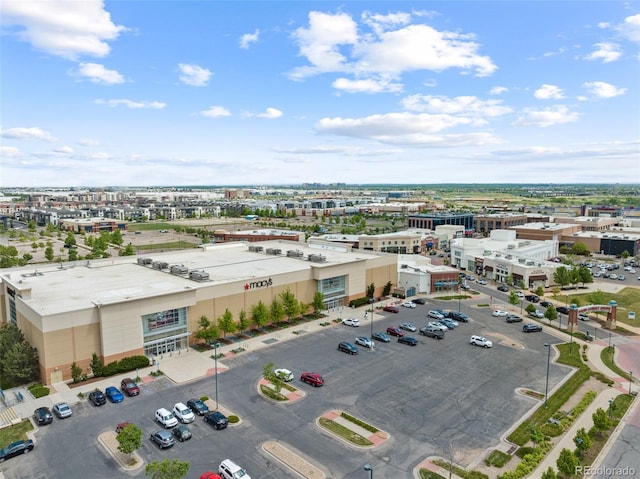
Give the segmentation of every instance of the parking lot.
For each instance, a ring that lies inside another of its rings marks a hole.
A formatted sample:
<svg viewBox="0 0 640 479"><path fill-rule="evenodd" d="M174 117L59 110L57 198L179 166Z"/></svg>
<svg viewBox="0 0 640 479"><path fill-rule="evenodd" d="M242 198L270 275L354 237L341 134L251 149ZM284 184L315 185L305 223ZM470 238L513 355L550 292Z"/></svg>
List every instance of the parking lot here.
<svg viewBox="0 0 640 479"><path fill-rule="evenodd" d="M174 457L191 463L188 478L197 478L206 470L216 470L221 459L230 458L242 465L253 478L299 477L262 450L262 444L269 440L279 441L323 470L328 478L362 478L364 463L372 464L377 478L410 477L414 466L430 455L451 456L463 465L478 459L486 449L498 444L502 435L535 404L534 400L515 393L516 388L528 388L544 392L547 362L545 342L557 343L556 337L544 333L524 334L521 323L507 324L503 318L492 317L490 308L478 308L464 301L460 309L472 319L438 340L414 334L420 344L414 347L400 344L394 339L388 344L377 343L374 352L361 347L358 355L349 355L336 350L339 341L353 341L357 335L369 336L370 323L360 318L361 326L357 328L337 324L274 346L242 354L227 363L231 369L218 376L219 401L242 419L242 424L218 432L198 418L190 427L194 438L163 451L149 442L148 435L160 427L153 420L154 411L160 407L171 408L174 403L205 395L214 397L214 379L209 377L178 386L165 378L160 382L143 385L141 396L96 408L84 400L74 407L72 417L41 428L37 435L37 449L28 456L8 461L2 466L7 479L56 477L119 478L124 474L98 444L97 436L122 421L136 422L143 430L143 446L138 452L146 462ZM389 433L391 437L383 446L373 449L356 449L320 430L314 423L319 416L332 409L343 410ZM298 378L302 371L315 371L324 375L325 385L317 389L295 380L293 384L306 392L305 399L288 405L275 404L259 396L256 385L265 364L270 361L278 367L290 368ZM431 301L414 309L401 308L399 314L384 313L384 319L375 322L376 332L409 321L419 328L428 322L426 315L430 309L457 309L458 302ZM551 364L549 382L550 390L567 374L567 368ZM487 349L469 345L471 334L482 335L493 341L493 348ZM143 467L130 475L145 476Z"/></svg>

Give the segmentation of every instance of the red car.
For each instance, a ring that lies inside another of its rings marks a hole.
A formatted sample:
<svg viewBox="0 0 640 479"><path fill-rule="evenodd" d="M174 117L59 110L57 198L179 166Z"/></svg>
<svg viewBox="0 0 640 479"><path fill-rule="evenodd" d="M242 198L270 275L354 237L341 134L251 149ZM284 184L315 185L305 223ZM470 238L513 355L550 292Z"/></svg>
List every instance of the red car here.
<svg viewBox="0 0 640 479"><path fill-rule="evenodd" d="M399 313L399 308L395 306L392 306L388 305L390 306L385 306L382 311L394 313Z"/></svg>
<svg viewBox="0 0 640 479"><path fill-rule="evenodd" d="M400 328L396 327L388 327L387 330L386 330L389 335L397 337L403 337L404 335L404 333Z"/></svg>
<svg viewBox="0 0 640 479"><path fill-rule="evenodd" d="M200 475L200 479L222 479L222 477L218 474L214 472L206 472Z"/></svg>
<svg viewBox="0 0 640 479"><path fill-rule="evenodd" d="M121 387L122 391L126 393L129 396L135 396L139 395L140 391L139 387L136 384L133 380L129 378L126 378L121 381Z"/></svg>
<svg viewBox="0 0 640 479"><path fill-rule="evenodd" d="M300 377L301 381L314 386L314 387L318 387L324 385L324 381L323 377L319 374L314 372L303 372Z"/></svg>

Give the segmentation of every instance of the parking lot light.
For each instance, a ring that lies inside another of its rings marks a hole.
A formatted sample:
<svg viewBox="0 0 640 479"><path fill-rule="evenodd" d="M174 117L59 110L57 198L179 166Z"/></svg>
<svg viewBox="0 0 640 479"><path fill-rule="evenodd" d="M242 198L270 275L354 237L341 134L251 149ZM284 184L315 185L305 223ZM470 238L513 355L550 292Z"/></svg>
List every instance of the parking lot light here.
<svg viewBox="0 0 640 479"><path fill-rule="evenodd" d="M364 466L364 470L369 472L369 478L372 479L373 479L373 467L369 464L365 464Z"/></svg>
<svg viewBox="0 0 640 479"><path fill-rule="evenodd" d="M213 344L215 353L214 354L215 379L215 391L216 411L220 410L219 409L218 392L218 368L217 364L218 352L217 353L219 346L220 348L220 343L216 342Z"/></svg>
<svg viewBox="0 0 640 479"><path fill-rule="evenodd" d="M630 376L629 381L629 394L631 397L632 391L633 373L633 371L629 371Z"/></svg>
<svg viewBox="0 0 640 479"><path fill-rule="evenodd" d="M374 300L375 299L371 298L369 300L371 306L370 311L371 331L370 335L370 339L373 340L373 318L374 310L373 308Z"/></svg>
<svg viewBox="0 0 640 479"><path fill-rule="evenodd" d="M547 349L548 354L547 361L546 385L545 390L545 400L544 407L547 408L548 396L549 371L550 363L550 344L548 343L544 343L544 345Z"/></svg>

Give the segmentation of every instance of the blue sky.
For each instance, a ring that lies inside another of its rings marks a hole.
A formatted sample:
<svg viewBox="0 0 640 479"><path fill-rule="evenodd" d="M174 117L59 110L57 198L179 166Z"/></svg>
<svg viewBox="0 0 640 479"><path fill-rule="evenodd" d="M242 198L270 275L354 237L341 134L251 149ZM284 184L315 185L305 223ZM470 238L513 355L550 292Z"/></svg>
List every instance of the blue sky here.
<svg viewBox="0 0 640 479"><path fill-rule="evenodd" d="M3 0L0 4L1 34L0 39L0 186L35 186L274 185L316 182L427 184L434 183L640 183L640 4L636 2L548 1L394 2L372 1L193 1Z"/></svg>

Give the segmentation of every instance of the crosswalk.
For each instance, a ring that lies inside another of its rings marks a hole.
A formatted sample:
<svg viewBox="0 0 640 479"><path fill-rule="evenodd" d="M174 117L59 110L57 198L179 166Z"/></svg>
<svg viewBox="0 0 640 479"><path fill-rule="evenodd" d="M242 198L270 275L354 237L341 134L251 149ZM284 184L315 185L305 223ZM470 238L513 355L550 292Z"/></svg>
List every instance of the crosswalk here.
<svg viewBox="0 0 640 479"><path fill-rule="evenodd" d="M19 423L21 420L16 412L13 407L6 407L0 411L0 428L6 427L15 424Z"/></svg>

